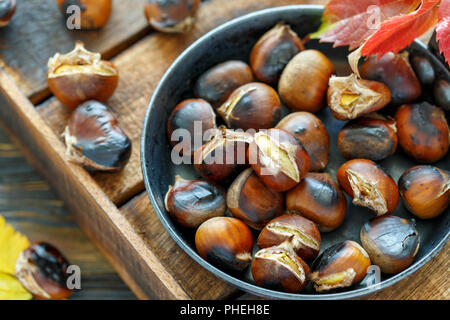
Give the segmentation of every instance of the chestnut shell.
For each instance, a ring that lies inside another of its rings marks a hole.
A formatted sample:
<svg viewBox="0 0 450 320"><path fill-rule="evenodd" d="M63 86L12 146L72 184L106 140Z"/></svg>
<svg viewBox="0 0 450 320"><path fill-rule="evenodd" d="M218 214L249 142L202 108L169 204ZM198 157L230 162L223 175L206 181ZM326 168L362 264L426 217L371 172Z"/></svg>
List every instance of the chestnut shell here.
<svg viewBox="0 0 450 320"><path fill-rule="evenodd" d="M16 0L7 0L0 2L0 27L4 27L8 25L14 14L15 13L17 4L16 5Z"/></svg>
<svg viewBox="0 0 450 320"><path fill-rule="evenodd" d="M195 23L197 12L200 6L200 0L148 0L148 1L144 8L144 13L150 25L157 30L164 32L175 33L187 33L192 29Z"/></svg>

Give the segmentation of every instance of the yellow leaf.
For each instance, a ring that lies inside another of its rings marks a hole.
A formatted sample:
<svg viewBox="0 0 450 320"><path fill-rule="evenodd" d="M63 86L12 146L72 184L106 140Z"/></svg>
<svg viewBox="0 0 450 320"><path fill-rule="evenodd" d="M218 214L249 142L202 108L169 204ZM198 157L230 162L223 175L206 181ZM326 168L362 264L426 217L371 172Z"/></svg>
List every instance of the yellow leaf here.
<svg viewBox="0 0 450 320"><path fill-rule="evenodd" d="M14 230L11 226L7 224L4 218L0 215L0 273L14 274L15 265L19 254L29 246L29 242L27 238Z"/></svg>
<svg viewBox="0 0 450 320"><path fill-rule="evenodd" d="M17 279L12 276L2 273L0 273L0 300L31 300L32 296L21 284Z"/></svg>

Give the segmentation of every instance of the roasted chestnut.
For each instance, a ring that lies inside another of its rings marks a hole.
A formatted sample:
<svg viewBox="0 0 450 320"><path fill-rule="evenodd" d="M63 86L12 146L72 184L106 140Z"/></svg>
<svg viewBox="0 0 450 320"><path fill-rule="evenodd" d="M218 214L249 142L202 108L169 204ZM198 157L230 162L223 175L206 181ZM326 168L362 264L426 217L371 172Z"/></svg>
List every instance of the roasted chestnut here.
<svg viewBox="0 0 450 320"><path fill-rule="evenodd" d="M117 68L110 62L102 60L100 54L87 51L84 47L83 43L77 42L73 51L67 54L62 55L58 53L48 60L48 70L47 79L48 85L52 93L65 105L70 108L76 108L79 104L92 99L97 101L106 102L113 94L118 84L119 77Z"/></svg>
<svg viewBox="0 0 450 320"><path fill-rule="evenodd" d="M238 219L230 217L216 217L208 220L201 224L197 230L195 236L195 243L197 251L201 257L217 267L232 271L241 271L245 269L252 260L253 237L251 232L245 223Z"/></svg>
<svg viewBox="0 0 450 320"><path fill-rule="evenodd" d="M295 111L307 111L315 113L321 110L326 105L326 97L329 79L335 69L331 61L323 54L316 50L304 50L297 54L287 65L282 73L278 86L280 97L287 107Z"/></svg>
<svg viewBox="0 0 450 320"><path fill-rule="evenodd" d="M295 112L286 116L277 124L276 128L285 130L293 134L306 150L310 159L310 171L320 171L327 167L330 144L330 137L327 130L320 119L311 113L307 112Z"/></svg>
<svg viewBox="0 0 450 320"><path fill-rule="evenodd" d="M78 6L81 12L80 23L81 29L89 30L90 29L97 29L103 27L108 21L111 14L112 8L112 0L57 0L57 3L62 14L67 18L73 13L68 12L68 8L73 5Z"/></svg>
<svg viewBox="0 0 450 320"><path fill-rule="evenodd" d="M144 8L145 15L150 25L157 30L164 32L175 33L187 33L192 29L195 23L197 13L201 0L148 0L148 1Z"/></svg>
<svg viewBox="0 0 450 320"><path fill-rule="evenodd" d="M312 266L311 280L314 282L314 287L317 292L323 292L335 289L347 287L351 286L363 280L367 273L367 270L371 263L369 256L365 250L358 243L348 240L337 244L326 249L314 262Z"/></svg>
<svg viewBox="0 0 450 320"><path fill-rule="evenodd" d="M285 214L270 221L262 230L259 235L257 242L258 247L262 249L279 245L292 237L290 243L293 249L298 256L306 261L316 258L320 250L321 238L320 233L315 223L305 218L295 214Z"/></svg>
<svg viewBox="0 0 450 320"><path fill-rule="evenodd" d="M201 75L197 81L194 88L194 92L197 97L202 98L210 103L215 108L220 107L234 90L243 85L253 82L253 76L251 68L244 62L236 60L233 60L224 62L213 67Z"/></svg>
<svg viewBox="0 0 450 320"><path fill-rule="evenodd" d="M0 27L4 27L8 25L14 14L16 9L16 0L0 0Z"/></svg>
<svg viewBox="0 0 450 320"><path fill-rule="evenodd" d="M380 82L358 79L355 73L347 77L340 77L332 76L329 81L329 86L327 95L328 99L328 105L334 117L340 120L347 120L354 119L363 115L382 109L390 102L391 96L390 92L387 86Z"/></svg>
<svg viewBox="0 0 450 320"><path fill-rule="evenodd" d="M301 291L308 283L310 268L301 258L297 256L293 249L289 239L279 245L263 249L256 253L251 266L251 270L254 281L258 286L270 289L282 291L290 293L295 293Z"/></svg>
<svg viewBox="0 0 450 320"><path fill-rule="evenodd" d="M226 101L217 111L229 128L248 130L251 129L258 130L271 128L277 124L281 117L281 103L277 93L274 89L267 85L262 83L249 83L238 88L230 95Z"/></svg>
<svg viewBox="0 0 450 320"><path fill-rule="evenodd" d="M270 221L274 218L282 214L284 209L284 195L268 188L250 167L241 173L232 184L228 190L227 197L227 205L233 216L242 220L248 225L255 229L261 229Z"/></svg>
<svg viewBox="0 0 450 320"><path fill-rule="evenodd" d="M252 167L266 185L278 192L284 192L296 186L310 169L310 162L309 155L293 134L281 129L270 129L256 133L248 150L248 158Z"/></svg>
<svg viewBox="0 0 450 320"><path fill-rule="evenodd" d="M438 106L444 110L450 112L450 83L445 80L441 79L440 79L435 82L435 83L433 91L434 96L434 100L437 105Z"/></svg>
<svg viewBox="0 0 450 320"><path fill-rule="evenodd" d="M69 289L67 285L68 276L67 270L70 264L60 251L48 243L41 242L37 242L30 245L27 249L20 253L15 266L15 276L30 293L33 294L34 298L40 300L60 300L68 298L72 293L73 290Z"/></svg>
<svg viewBox="0 0 450 320"><path fill-rule="evenodd" d="M395 216L383 216L377 217L367 222L362 226L360 234L362 245L369 255L373 264L379 266L383 273L392 274L397 274L411 265L419 249L420 239L418 232L415 227L414 220L403 219Z"/></svg>
<svg viewBox="0 0 450 320"><path fill-rule="evenodd" d="M295 32L287 25L281 22L264 34L258 41L252 49L250 56L250 64L257 80L272 85L276 85L280 77L283 70L290 60L297 54L304 49L303 43Z"/></svg>
<svg viewBox="0 0 450 320"><path fill-rule="evenodd" d="M216 132L213 138L195 151L194 156L194 166L197 172L203 177L207 179L219 182L227 182L231 179L235 178L247 164L246 154L249 145L254 138L251 134L235 130L231 130L221 127Z"/></svg>
<svg viewBox="0 0 450 320"><path fill-rule="evenodd" d="M449 127L444 113L441 109L426 102L418 104L403 105L396 112L395 117L397 124L399 144L406 153L418 161L426 163L431 163L436 162L443 158L448 152L450 141Z"/></svg>
<svg viewBox="0 0 450 320"><path fill-rule="evenodd" d="M397 185L393 179L379 166L371 160L363 159L354 159L343 164L339 169L337 173L338 182L348 195L353 198L353 204L369 208L379 215L389 214L394 211L398 204L399 198L399 193Z"/></svg>
<svg viewBox="0 0 450 320"><path fill-rule="evenodd" d="M307 218L316 223L321 231L326 232L333 230L340 226L344 220L346 214L347 204L346 198L339 186L328 173L308 173L297 187L289 191L286 195L286 207L288 212L299 214Z"/></svg>
<svg viewBox="0 0 450 320"><path fill-rule="evenodd" d="M338 147L343 157L347 159L363 158L375 161L379 161L387 158L395 153L398 143L396 123L391 117L386 118L380 115L372 114L365 117L360 118L351 121L340 130L338 137Z"/></svg>
<svg viewBox="0 0 450 320"><path fill-rule="evenodd" d="M399 191L405 205L408 210L417 216L423 219L428 219L436 217L443 213L450 204L450 172L439 168L427 165L413 167L405 171L399 179Z"/></svg>
<svg viewBox="0 0 450 320"><path fill-rule="evenodd" d="M428 86L434 83L436 77L434 69L430 61L426 58L422 56L416 56L418 55L411 57L411 64L419 81L420 81L422 85L427 86Z"/></svg>
<svg viewBox="0 0 450 320"><path fill-rule="evenodd" d="M216 126L216 116L213 109L209 103L202 99L188 99L179 103L174 109L169 117L167 128L168 139L177 152L181 154L191 154L198 148L208 141L215 132Z"/></svg>
<svg viewBox="0 0 450 320"><path fill-rule="evenodd" d="M217 186L206 181L194 180L185 180L177 175L175 178L175 184L170 186L165 198L165 207L175 221L181 225L187 227L197 227L205 221L213 217L224 216L226 209L225 192Z"/></svg>
<svg viewBox="0 0 450 320"><path fill-rule="evenodd" d="M421 96L422 90L420 83L415 74L409 62L409 53L405 50L404 52L397 54L391 52L387 53L380 58L374 56L370 56L360 69L360 74L363 79L378 81L384 83L389 88L391 95L391 105L396 106L413 102Z"/></svg>
<svg viewBox="0 0 450 320"><path fill-rule="evenodd" d="M125 133L119 125L115 117L104 104L92 100L81 104L71 115L63 135L66 143L66 152L70 160L82 165L87 168L95 170L106 171L116 171L124 167L130 158L132 145L130 138Z"/></svg>

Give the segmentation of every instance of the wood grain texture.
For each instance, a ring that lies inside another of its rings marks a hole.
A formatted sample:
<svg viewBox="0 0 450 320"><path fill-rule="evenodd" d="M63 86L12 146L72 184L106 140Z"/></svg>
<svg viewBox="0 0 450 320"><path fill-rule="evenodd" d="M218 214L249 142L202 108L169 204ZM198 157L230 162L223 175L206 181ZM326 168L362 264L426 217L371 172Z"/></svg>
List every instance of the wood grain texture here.
<svg viewBox="0 0 450 320"><path fill-rule="evenodd" d="M262 8L294 4L298 5L299 1L291 0L271 0L249 1L210 0L202 5L199 11L198 21L192 33L185 35L178 35L155 33L147 37L118 56L113 61L120 71L120 79L118 89L108 103L123 129L129 135L133 142L133 151L129 162L123 171L115 174L107 173L94 174L94 178L112 201L118 205L122 204L144 188L140 165L140 139L143 121L150 98L161 77L172 62L186 47L203 34L217 26L231 19ZM53 98L38 106L39 112L56 134L60 135L63 131L70 113L60 102ZM309 1L315 3L324 1Z"/></svg>
<svg viewBox="0 0 450 320"><path fill-rule="evenodd" d="M18 84L20 89L35 103L50 95L46 82L47 60L57 52L67 52L72 50L76 40L81 40L92 50L103 53L106 58L110 58L147 34L150 29L143 13L143 5L146 0L113 0L113 10L109 21L103 28L97 31L69 31L66 27L64 19L56 4L56 0L27 0L18 2L17 10L9 26L5 28L0 28L0 67L6 70L9 76Z"/></svg>

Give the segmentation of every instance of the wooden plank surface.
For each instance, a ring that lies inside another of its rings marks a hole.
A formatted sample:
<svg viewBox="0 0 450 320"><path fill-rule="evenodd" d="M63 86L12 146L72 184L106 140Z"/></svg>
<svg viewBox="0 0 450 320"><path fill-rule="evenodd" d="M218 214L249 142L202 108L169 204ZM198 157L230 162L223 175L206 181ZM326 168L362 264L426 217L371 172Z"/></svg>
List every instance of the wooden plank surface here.
<svg viewBox="0 0 450 320"><path fill-rule="evenodd" d="M150 29L143 13L143 6L146 0L113 0L113 9L110 19L103 29L96 31L69 31L66 27L64 19L59 11L55 0L28 0L19 2L16 13L8 27L0 29L0 65L17 84L22 91L35 103L50 95L46 84L47 60L57 52L67 52L73 49L74 41L80 40L86 43L89 48L97 52L101 52L106 58L110 58L144 36Z"/></svg>

